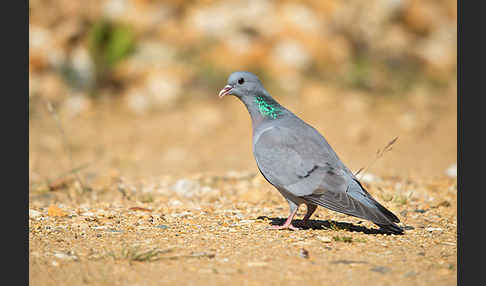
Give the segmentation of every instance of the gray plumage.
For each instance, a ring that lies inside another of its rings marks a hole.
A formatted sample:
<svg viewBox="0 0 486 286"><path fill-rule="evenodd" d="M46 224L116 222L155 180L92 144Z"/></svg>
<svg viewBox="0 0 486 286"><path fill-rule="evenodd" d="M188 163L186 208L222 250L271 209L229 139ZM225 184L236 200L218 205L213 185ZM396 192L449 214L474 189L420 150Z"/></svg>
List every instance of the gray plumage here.
<svg viewBox="0 0 486 286"><path fill-rule="evenodd" d="M291 213L285 225L293 228L290 223L299 205L306 204L309 209L304 221L311 216L317 205L342 213L371 221L387 231L395 233L403 233L402 229L396 224L399 220L396 216L380 204L368 193L355 176L342 162L323 136L315 129L274 100L263 86L257 76L248 72L233 72L228 79L228 83L220 93L220 97L230 94L235 96L243 102L249 111L252 120L253 134L253 152L258 168L267 181L273 185L288 201Z"/></svg>

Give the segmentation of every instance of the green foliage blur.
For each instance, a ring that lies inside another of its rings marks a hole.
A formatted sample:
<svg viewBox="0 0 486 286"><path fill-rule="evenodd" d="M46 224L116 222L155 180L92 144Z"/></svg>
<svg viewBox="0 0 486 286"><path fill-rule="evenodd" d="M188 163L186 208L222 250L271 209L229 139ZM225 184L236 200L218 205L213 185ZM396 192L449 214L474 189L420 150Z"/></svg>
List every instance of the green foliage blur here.
<svg viewBox="0 0 486 286"><path fill-rule="evenodd" d="M88 47L89 53L93 61L95 68L95 89L107 83L110 79L110 73L116 65L133 53L135 46L135 37L133 32L129 26L112 22L104 19L103 19L93 24L88 33Z"/></svg>

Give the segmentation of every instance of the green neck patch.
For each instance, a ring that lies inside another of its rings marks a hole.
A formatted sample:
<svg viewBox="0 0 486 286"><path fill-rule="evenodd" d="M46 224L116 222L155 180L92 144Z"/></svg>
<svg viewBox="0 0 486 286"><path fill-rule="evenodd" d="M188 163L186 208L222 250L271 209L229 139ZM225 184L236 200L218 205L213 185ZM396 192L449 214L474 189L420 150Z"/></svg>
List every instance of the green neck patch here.
<svg viewBox="0 0 486 286"><path fill-rule="evenodd" d="M261 96L257 96L254 100L258 107L259 111L263 116L268 117L275 119L282 113L282 109L278 103L273 100L269 99L267 99Z"/></svg>

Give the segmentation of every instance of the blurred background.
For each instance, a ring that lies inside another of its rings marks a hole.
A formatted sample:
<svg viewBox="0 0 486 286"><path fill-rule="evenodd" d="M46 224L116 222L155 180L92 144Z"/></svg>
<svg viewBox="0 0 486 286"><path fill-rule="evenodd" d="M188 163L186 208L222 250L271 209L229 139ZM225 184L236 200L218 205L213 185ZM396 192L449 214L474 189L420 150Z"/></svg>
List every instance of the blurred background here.
<svg viewBox="0 0 486 286"><path fill-rule="evenodd" d="M110 175L141 178L202 173L258 172L251 151L251 121L244 106L233 97L219 99L217 95L232 71L247 70L257 74L273 97L320 131L352 171L368 166L394 137L399 137L393 148L367 170L377 176L454 176L457 153L457 56L457 0L426 0L228 1L198 0L187 1L123 0L29 0L29 179L31 184L55 178L78 168L86 181L94 181Z"/></svg>

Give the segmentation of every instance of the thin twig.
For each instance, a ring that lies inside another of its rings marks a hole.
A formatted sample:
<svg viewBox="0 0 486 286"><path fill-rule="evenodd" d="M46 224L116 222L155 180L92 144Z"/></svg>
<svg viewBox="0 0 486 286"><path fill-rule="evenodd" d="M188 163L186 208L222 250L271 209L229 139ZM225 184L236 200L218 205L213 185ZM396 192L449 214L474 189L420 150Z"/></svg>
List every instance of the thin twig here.
<svg viewBox="0 0 486 286"><path fill-rule="evenodd" d="M47 178L45 180L47 183L48 184L53 181L60 179L66 176L74 173L86 168L93 163L91 161L90 163L86 163L82 165L80 165L66 172L62 173L51 179ZM32 183L34 184L30 185L30 188L34 188L43 183Z"/></svg>
<svg viewBox="0 0 486 286"><path fill-rule="evenodd" d="M71 146L69 141L62 126L61 122L53 106L50 101L44 98L43 98L46 103L47 109L54 119L61 134L70 162L71 167L71 171L73 172L76 177L76 179L80 185L82 190L82 192L86 191L87 189L84 184L80 177L77 169L73 167L74 165L74 161L73 159Z"/></svg>
<svg viewBox="0 0 486 286"><path fill-rule="evenodd" d="M392 150L392 147L394 143L398 140L398 136L397 136L391 140L383 149L383 150L378 149L376 155L374 159L368 166L364 168L360 168L355 174L355 176L356 176L361 173L363 174L380 158L387 152Z"/></svg>

